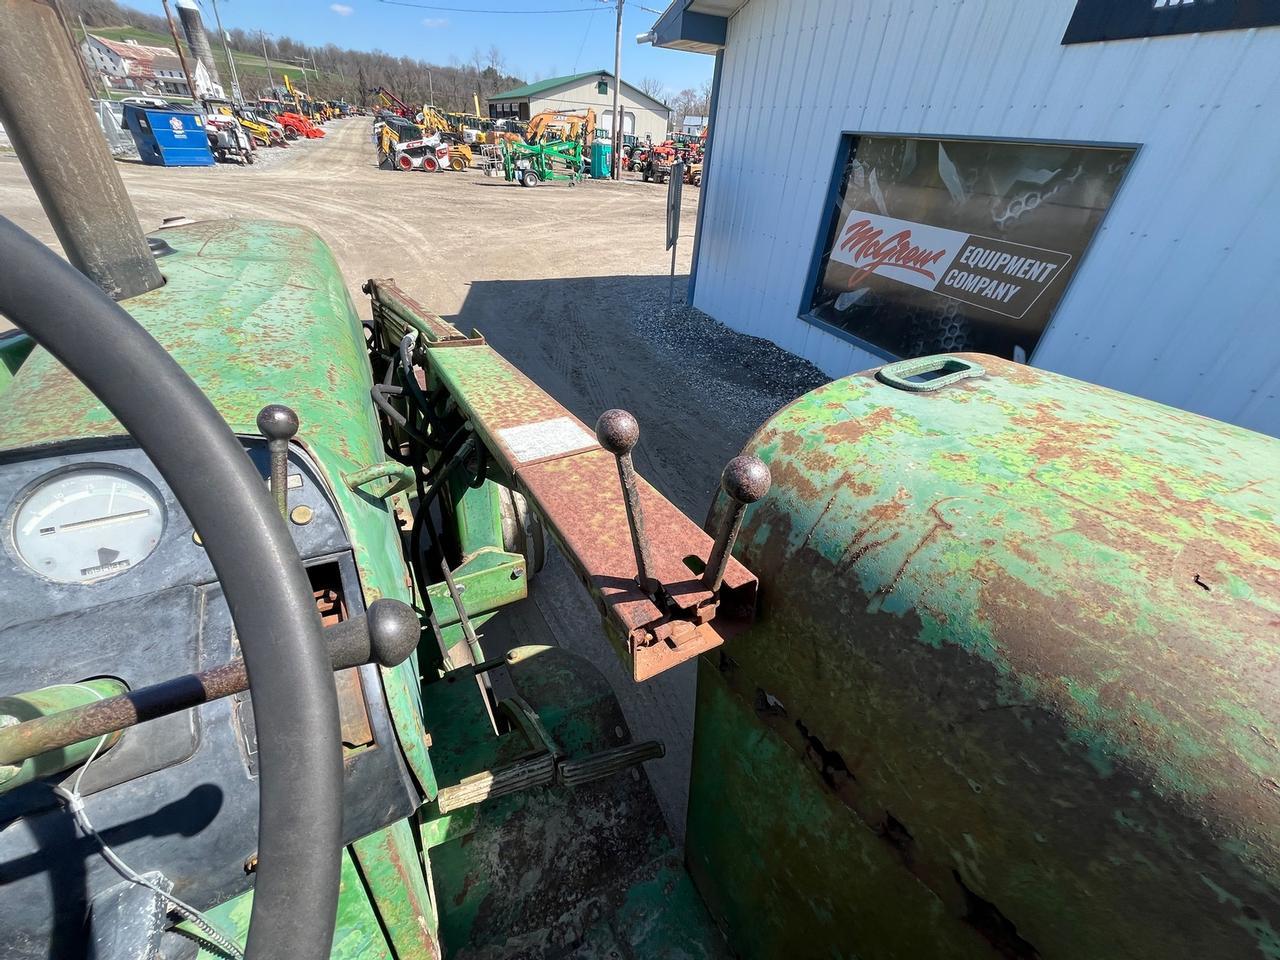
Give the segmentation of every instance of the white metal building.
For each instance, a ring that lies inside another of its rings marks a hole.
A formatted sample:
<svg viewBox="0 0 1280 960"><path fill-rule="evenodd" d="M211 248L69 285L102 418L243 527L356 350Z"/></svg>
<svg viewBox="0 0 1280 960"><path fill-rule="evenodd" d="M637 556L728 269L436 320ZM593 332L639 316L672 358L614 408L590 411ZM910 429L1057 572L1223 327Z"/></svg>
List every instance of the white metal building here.
<svg viewBox="0 0 1280 960"><path fill-rule="evenodd" d="M658 45L713 54L717 58L710 138L691 285L692 303L736 329L772 340L837 376L879 364L884 358L975 347L1280 436L1280 25L1280 6L1132 0L675 0L647 38ZM954 341L907 336L905 328L949 323Z"/></svg>
<svg viewBox="0 0 1280 960"><path fill-rule="evenodd" d="M583 112L588 108L595 110L598 118L598 128L611 132L613 128L613 74L607 71L597 70L570 76L547 79L496 94L489 98L489 115L495 119L513 118L526 121L532 116L544 111ZM671 108L623 80L619 97L623 112L623 133L662 142L667 137L671 114Z"/></svg>

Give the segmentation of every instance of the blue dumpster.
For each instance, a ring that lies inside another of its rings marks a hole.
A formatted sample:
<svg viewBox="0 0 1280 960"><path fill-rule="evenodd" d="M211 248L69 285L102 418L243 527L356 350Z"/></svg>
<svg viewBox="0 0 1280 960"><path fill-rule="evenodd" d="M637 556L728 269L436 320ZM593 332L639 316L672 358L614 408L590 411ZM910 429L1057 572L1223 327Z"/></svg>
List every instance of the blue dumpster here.
<svg viewBox="0 0 1280 960"><path fill-rule="evenodd" d="M592 178L609 178L611 174L611 166L612 144L597 140L592 144L590 168L590 174Z"/></svg>
<svg viewBox="0 0 1280 960"><path fill-rule="evenodd" d="M209 146L203 115L193 110L180 108L159 108L125 103L124 108L125 125L132 135L141 158L146 164L172 166L201 166L214 164L214 158Z"/></svg>

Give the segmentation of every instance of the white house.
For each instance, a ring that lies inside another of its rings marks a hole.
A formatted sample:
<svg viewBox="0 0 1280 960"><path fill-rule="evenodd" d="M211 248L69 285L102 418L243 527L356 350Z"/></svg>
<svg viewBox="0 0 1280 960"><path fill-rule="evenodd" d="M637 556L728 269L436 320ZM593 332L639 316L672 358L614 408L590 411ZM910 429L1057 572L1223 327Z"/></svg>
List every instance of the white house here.
<svg viewBox="0 0 1280 960"><path fill-rule="evenodd" d="M708 124L708 118L704 116L692 115L687 115L681 124L678 132L688 136L698 136Z"/></svg>
<svg viewBox="0 0 1280 960"><path fill-rule="evenodd" d="M1280 295L1280 126L1274 119L1280 56L1280 5L1128 0L675 0L643 41L716 56L711 123L691 286L692 303L734 328L775 342L838 376L900 358L962 349L994 353L1280 436L1280 341L1275 318ZM785 163L769 145L791 148Z"/></svg>
<svg viewBox="0 0 1280 960"><path fill-rule="evenodd" d="M136 90L151 94L191 97L178 54L171 48L142 45L133 40L115 41L88 33L81 45L81 51L92 72L96 71L108 87ZM192 79L200 96L223 97L222 86L213 82L206 67L198 58L188 55L187 62L193 73Z"/></svg>
<svg viewBox="0 0 1280 960"><path fill-rule="evenodd" d="M614 118L613 113L614 77L609 71L597 70L570 76L547 79L502 92L489 97L489 112L492 119L516 119L527 121L531 116L548 111L579 113L589 108L596 111L598 128L612 132ZM643 139L647 136L658 142L666 140L672 112L668 106L623 80L619 97L623 112L622 133Z"/></svg>

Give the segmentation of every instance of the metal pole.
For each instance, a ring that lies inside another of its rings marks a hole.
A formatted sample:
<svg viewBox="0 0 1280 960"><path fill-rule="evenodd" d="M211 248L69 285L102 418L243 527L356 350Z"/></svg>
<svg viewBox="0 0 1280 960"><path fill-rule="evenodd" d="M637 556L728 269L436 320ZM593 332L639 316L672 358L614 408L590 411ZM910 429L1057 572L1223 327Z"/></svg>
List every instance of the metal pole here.
<svg viewBox="0 0 1280 960"><path fill-rule="evenodd" d="M612 168L613 180L620 180L621 169L620 156L622 140L622 107L620 103L622 34L624 0L617 0L617 10L615 48L614 90L613 105Z"/></svg>
<svg viewBox="0 0 1280 960"><path fill-rule="evenodd" d="M84 45L88 46L88 33L82 15L78 15L78 20ZM98 98L99 92L96 83L91 89L91 96ZM88 66L82 58L80 62L89 70ZM103 78L99 75L99 82ZM83 51L80 51L82 57L83 57Z"/></svg>
<svg viewBox="0 0 1280 960"><path fill-rule="evenodd" d="M267 48L265 42L265 34L260 29L260 38L262 45L264 60L266 64L269 85L273 99L275 94L274 82L271 71L271 63L267 53Z"/></svg>
<svg viewBox="0 0 1280 960"><path fill-rule="evenodd" d="M168 24L188 87L189 94L195 106L198 101L197 91L182 48L171 13L168 0L162 0L163 6Z"/></svg>
<svg viewBox="0 0 1280 960"><path fill-rule="evenodd" d="M669 305L674 305L674 285L676 270L678 235L671 247L672 252L671 271L669 281Z"/></svg>
<svg viewBox="0 0 1280 960"><path fill-rule="evenodd" d="M217 0L212 0L212 4L216 22L227 59L232 81L232 100L239 105L244 101L235 64L227 39L227 35L220 20L220 15L217 4Z"/></svg>
<svg viewBox="0 0 1280 960"><path fill-rule="evenodd" d="M76 44L63 10L61 0L54 0L53 5L68 42L75 53L77 62L86 87L91 97L95 96L95 90L82 56Z"/></svg>
<svg viewBox="0 0 1280 960"><path fill-rule="evenodd" d="M68 94L78 86L77 69L72 65L52 9L34 0L0 0L0 119L70 263L115 299L127 299L164 284L88 99Z"/></svg>
<svg viewBox="0 0 1280 960"><path fill-rule="evenodd" d="M429 84L429 94L431 101L431 106L435 108L435 103L432 72L428 69L427 73Z"/></svg>

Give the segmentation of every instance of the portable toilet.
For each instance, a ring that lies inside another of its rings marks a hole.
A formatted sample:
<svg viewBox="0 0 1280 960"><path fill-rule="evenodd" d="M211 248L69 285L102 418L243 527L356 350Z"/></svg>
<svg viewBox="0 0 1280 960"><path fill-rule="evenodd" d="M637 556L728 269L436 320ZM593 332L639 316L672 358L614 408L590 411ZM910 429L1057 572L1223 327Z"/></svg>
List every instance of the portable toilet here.
<svg viewBox="0 0 1280 960"><path fill-rule="evenodd" d="M592 145L591 155L590 174L592 178L601 179L608 179L611 175L612 144L597 139Z"/></svg>
<svg viewBox="0 0 1280 960"><path fill-rule="evenodd" d="M209 146L203 115L195 110L176 108L162 108L126 103L124 107L125 126L131 132L143 163L168 166L196 166L213 165L215 161Z"/></svg>

